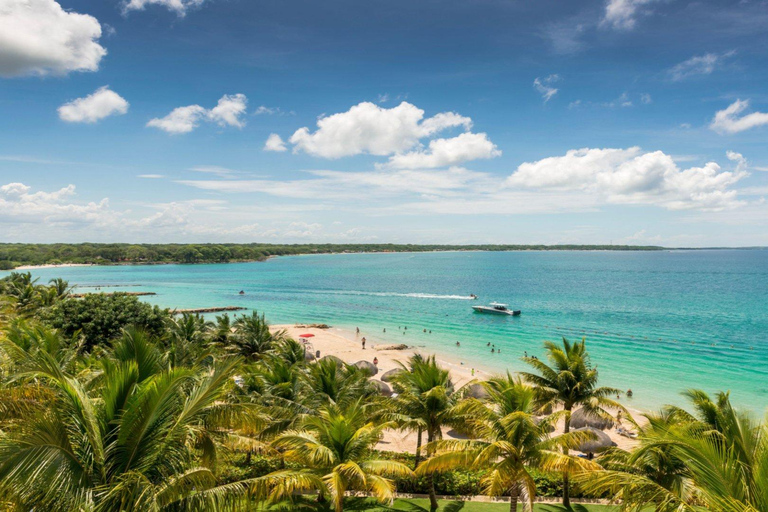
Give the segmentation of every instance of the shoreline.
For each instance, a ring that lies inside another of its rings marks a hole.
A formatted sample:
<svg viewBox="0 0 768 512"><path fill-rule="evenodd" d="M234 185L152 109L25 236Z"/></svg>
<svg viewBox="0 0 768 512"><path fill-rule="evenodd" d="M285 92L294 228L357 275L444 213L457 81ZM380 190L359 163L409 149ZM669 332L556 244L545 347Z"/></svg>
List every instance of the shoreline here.
<svg viewBox="0 0 768 512"><path fill-rule="evenodd" d="M372 334L363 330L358 334L350 329L335 327L325 329L299 324L277 324L269 326L273 331L284 330L292 339L301 340L300 334L313 334L306 342L309 351L314 354L319 350L321 358L325 356L334 356L349 364L354 364L360 361L372 362L375 356L378 360L378 373L370 378L381 382L381 376L388 371L399 368L399 362L406 363L408 358L417 353L428 356L434 355L437 362L449 371L456 390L468 384L481 381L500 374L500 372L494 372L464 364L459 360L427 348L408 345L408 349L398 350L387 348L396 344L380 338L377 333ZM389 430L385 434L376 448L383 451L404 452L414 452L416 445L416 433ZM636 445L637 441L620 435L613 429L606 429L605 432L619 448L628 449ZM646 422L644 415L646 411L627 407L635 420L641 424ZM443 432L444 439L460 438L455 432L446 428ZM366 336L366 349L362 348L361 339ZM557 431L562 431L562 424L558 424ZM626 421L625 426L631 427Z"/></svg>

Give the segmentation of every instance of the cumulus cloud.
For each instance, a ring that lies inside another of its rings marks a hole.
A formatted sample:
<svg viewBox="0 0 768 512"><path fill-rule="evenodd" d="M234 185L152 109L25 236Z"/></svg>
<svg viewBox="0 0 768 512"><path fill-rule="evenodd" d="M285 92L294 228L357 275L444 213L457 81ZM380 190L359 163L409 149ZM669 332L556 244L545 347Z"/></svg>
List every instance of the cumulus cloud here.
<svg viewBox="0 0 768 512"><path fill-rule="evenodd" d="M726 108L717 112L710 124L710 128L715 131L722 134L733 134L764 125L768 125L768 113L756 112L749 114L741 115L749 106L749 100L741 100L739 99Z"/></svg>
<svg viewBox="0 0 768 512"><path fill-rule="evenodd" d="M164 7L174 12L183 17L186 13L188 9L198 7L203 4L205 0L130 0L123 3L123 11L126 15L129 11L138 10L144 10L148 6L154 5Z"/></svg>
<svg viewBox="0 0 768 512"><path fill-rule="evenodd" d="M75 186L71 185L52 192L31 192L31 187L21 183L10 183L0 187L0 222L6 222L11 220L18 223L35 223L42 222L50 224L67 224L98 221L108 208L108 200L103 198L100 202L78 203L73 202L71 197L75 195Z"/></svg>
<svg viewBox="0 0 768 512"><path fill-rule="evenodd" d="M59 117L63 120L69 122L94 123L111 115L124 115L128 110L129 104L126 100L116 93L108 88L110 86L103 86L91 94L83 98L76 99L63 105L58 108Z"/></svg>
<svg viewBox="0 0 768 512"><path fill-rule="evenodd" d="M471 119L452 112L440 113L430 118L424 119L424 111L409 103L403 102L398 106L388 109L369 102L364 102L350 108L348 111L321 118L317 122L317 130L312 133L307 126L297 130L289 140L294 146L294 152L303 151L312 155L327 158L337 158L367 153L381 156L408 151L418 145L419 139L431 136L448 128L459 127L469 130L472 124Z"/></svg>
<svg viewBox="0 0 768 512"><path fill-rule="evenodd" d="M714 72L717 67L727 58L732 56L736 53L732 51L723 54L709 53L698 56L694 56L676 65L669 70L670 77L672 81L681 81L691 77L702 75L708 75Z"/></svg>
<svg viewBox="0 0 768 512"><path fill-rule="evenodd" d="M287 150L287 148L282 138L277 134L273 133L268 136L263 149L266 151L279 152L283 152Z"/></svg>
<svg viewBox="0 0 768 512"><path fill-rule="evenodd" d="M636 204L651 204L672 210L692 209L709 210L719 210L739 205L736 191L728 188L748 175L740 164L732 171L723 171L716 162L706 163L703 167L679 168L672 157L660 151L644 153L637 146L627 149L593 149L587 148L568 151L564 156L550 157L534 162L524 163L507 179L507 185L513 187L554 189L587 192L601 196L611 203ZM729 159L739 161L735 154L728 154Z"/></svg>
<svg viewBox="0 0 768 512"><path fill-rule="evenodd" d="M247 106L247 97L243 94L236 94L234 95L225 95L219 99L217 106L207 112L207 116L209 120L223 126L232 126L240 128L244 127L245 123L240 117L246 112Z"/></svg>
<svg viewBox="0 0 768 512"><path fill-rule="evenodd" d="M658 0L607 0L605 8L605 12L601 24L615 29L630 30L635 26L637 17L640 12L642 7Z"/></svg>
<svg viewBox="0 0 768 512"><path fill-rule="evenodd" d="M188 133L197 128L202 121L214 122L220 126L231 126L242 128L246 123L241 117L247 110L247 98L243 93L234 95L225 95L220 98L217 105L210 110L198 105L191 105L176 108L164 117L151 119L147 124L148 127L155 127L172 134Z"/></svg>
<svg viewBox="0 0 768 512"><path fill-rule="evenodd" d="M101 60L108 52L97 42L102 34L102 29L97 19L89 15L66 11L55 0L3 0L0 4L0 76L7 77L30 75L63 75L73 71L96 71Z"/></svg>
<svg viewBox="0 0 768 512"><path fill-rule="evenodd" d="M533 86L542 96L544 103L548 102L552 97L558 93L558 89L553 87L552 84L560 80L559 74L552 74L543 78L536 78L533 83Z"/></svg>
<svg viewBox="0 0 768 512"><path fill-rule="evenodd" d="M441 138L430 141L428 149L393 155L388 161L387 166L395 168L421 169L452 166L465 162L478 159L490 159L501 155L501 151L489 139L485 133L476 133L466 132L452 138Z"/></svg>

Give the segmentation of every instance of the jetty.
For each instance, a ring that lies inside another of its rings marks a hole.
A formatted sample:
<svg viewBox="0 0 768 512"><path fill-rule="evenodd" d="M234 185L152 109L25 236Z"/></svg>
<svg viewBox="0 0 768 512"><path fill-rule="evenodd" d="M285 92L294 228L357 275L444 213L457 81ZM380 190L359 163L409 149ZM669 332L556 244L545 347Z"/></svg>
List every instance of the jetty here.
<svg viewBox="0 0 768 512"><path fill-rule="evenodd" d="M70 294L69 297L74 298L82 298L88 295L99 295L97 294L106 295L116 295L139 296L152 296L157 295L156 292L129 292L117 291L115 292L90 292L86 293Z"/></svg>
<svg viewBox="0 0 768 512"><path fill-rule="evenodd" d="M232 306L227 306L225 307L215 307L203 308L181 309L176 309L171 311L172 314L183 314L212 313L218 312L239 311L248 309L244 307Z"/></svg>

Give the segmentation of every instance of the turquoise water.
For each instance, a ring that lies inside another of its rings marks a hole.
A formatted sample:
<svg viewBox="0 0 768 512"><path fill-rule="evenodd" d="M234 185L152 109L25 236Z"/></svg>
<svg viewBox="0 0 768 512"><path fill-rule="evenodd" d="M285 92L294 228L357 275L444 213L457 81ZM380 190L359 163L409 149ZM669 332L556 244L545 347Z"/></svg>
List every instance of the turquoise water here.
<svg viewBox="0 0 768 512"><path fill-rule="evenodd" d="M275 258L262 263L55 268L33 271L42 281L60 276L81 286L120 285L126 290L157 292L145 300L164 306L184 308L234 305L260 310L274 323L321 322L348 328L359 326L372 343L385 339L433 349L467 365L494 371L523 369L519 357L525 353L542 356L541 341L585 337L604 384L633 390L632 406L648 408L664 403L681 403L679 392L694 386L710 391L731 390L734 402L762 412L768 405L768 251L725 250L721 251L624 252L479 252L318 255ZM524 312L520 317L501 317L472 313L471 304L503 301ZM489 342L502 349L500 354L490 354ZM478 303L467 299L470 292L480 296ZM406 335L397 326L408 326Z"/></svg>

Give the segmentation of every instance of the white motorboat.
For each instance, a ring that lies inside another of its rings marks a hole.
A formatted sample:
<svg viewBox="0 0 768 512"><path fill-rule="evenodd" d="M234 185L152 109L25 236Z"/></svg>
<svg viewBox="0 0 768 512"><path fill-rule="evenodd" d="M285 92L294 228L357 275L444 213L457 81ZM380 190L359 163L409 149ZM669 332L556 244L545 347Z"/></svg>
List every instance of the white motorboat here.
<svg viewBox="0 0 768 512"><path fill-rule="evenodd" d="M472 308L475 312L502 315L517 316L521 314L521 310L513 310L509 309L507 304L493 302L486 306L472 306Z"/></svg>

